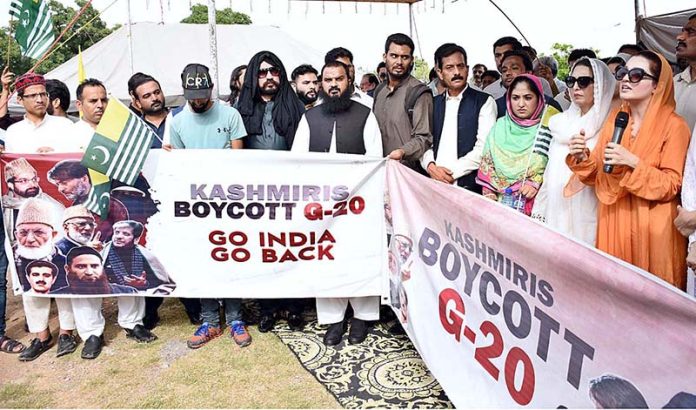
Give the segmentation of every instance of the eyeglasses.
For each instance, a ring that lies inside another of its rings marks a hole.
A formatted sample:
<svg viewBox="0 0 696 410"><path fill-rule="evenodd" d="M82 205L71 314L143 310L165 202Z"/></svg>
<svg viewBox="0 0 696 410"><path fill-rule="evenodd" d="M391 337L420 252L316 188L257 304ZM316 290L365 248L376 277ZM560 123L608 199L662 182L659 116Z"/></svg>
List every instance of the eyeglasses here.
<svg viewBox="0 0 696 410"><path fill-rule="evenodd" d="M624 76L628 75L628 81L631 83L638 83L646 77L648 77L656 81L659 80L654 76L647 73L644 69L636 67L629 70L629 69L624 66L618 68L615 74L615 78L620 82L624 77Z"/></svg>
<svg viewBox="0 0 696 410"><path fill-rule="evenodd" d="M276 67L271 67L263 69L259 69L258 74L258 78L261 79L266 78L268 73L270 73L272 77L273 76L279 77L280 75L280 71L281 70Z"/></svg>
<svg viewBox="0 0 696 410"><path fill-rule="evenodd" d="M594 82L593 77L588 76L584 76L578 77L568 76L565 81L565 83L569 88L573 88L577 82L579 89L583 89L587 87Z"/></svg>
<svg viewBox="0 0 696 410"><path fill-rule="evenodd" d="M19 238L25 238L29 236L30 235L32 235L37 238L47 238L51 235L51 231L43 229L33 229L35 230L27 229L18 229L16 232L16 236Z"/></svg>
<svg viewBox="0 0 696 410"><path fill-rule="evenodd" d="M97 225L93 222L88 221L84 221L82 222L68 222L67 224L73 225L81 229L88 227L93 227Z"/></svg>
<svg viewBox="0 0 696 410"><path fill-rule="evenodd" d="M43 99L48 97L48 93L44 92L39 92L41 93L25 94L20 98L27 99L35 99L38 97L39 99Z"/></svg>
<svg viewBox="0 0 696 410"><path fill-rule="evenodd" d="M38 177L34 176L36 177L30 178L20 178L14 179L11 181L10 182L22 184L25 184L30 182L35 183L38 181Z"/></svg>

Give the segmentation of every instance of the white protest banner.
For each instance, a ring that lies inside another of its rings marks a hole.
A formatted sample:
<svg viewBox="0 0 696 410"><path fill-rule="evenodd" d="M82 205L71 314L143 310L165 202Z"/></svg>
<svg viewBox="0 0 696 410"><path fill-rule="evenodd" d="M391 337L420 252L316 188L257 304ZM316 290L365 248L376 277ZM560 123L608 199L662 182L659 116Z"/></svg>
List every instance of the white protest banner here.
<svg viewBox="0 0 696 410"><path fill-rule="evenodd" d="M695 399L696 387L696 300L649 274L563 236L513 210L456 187L428 180L391 161L387 167L387 186L394 233L389 254L391 304L430 370L458 408L506 408L524 406L535 408L587 408L596 406L606 408L659 408Z"/></svg>
<svg viewBox="0 0 696 410"><path fill-rule="evenodd" d="M92 188L85 167L79 163L79 155L3 155L3 167L15 181L2 186L8 248L17 256L14 266L14 291L50 295L102 295L131 293L193 297L233 297L264 298L293 297L339 297L381 295L386 264L386 235L383 212L384 160L359 156L240 150L152 150L134 187L111 181L109 216L104 221L74 205L83 204ZM37 260L44 260L46 275L54 271L53 279L40 279Z"/></svg>

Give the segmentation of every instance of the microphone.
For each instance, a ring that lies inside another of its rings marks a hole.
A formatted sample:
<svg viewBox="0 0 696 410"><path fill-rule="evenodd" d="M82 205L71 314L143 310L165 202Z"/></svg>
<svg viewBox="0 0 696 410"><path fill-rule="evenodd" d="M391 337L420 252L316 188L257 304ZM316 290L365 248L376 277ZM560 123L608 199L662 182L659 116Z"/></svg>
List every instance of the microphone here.
<svg viewBox="0 0 696 410"><path fill-rule="evenodd" d="M628 123L628 119L629 117L627 113L623 111L617 113L615 120L615 127L611 142L618 144L621 144L622 136ZM605 164L602 170L606 173L612 173L614 165L609 164Z"/></svg>

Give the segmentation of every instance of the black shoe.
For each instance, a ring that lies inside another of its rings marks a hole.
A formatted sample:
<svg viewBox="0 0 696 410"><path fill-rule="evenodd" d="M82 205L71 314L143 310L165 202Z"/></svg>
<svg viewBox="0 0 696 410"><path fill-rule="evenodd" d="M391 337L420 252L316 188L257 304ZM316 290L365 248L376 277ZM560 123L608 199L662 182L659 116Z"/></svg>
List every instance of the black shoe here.
<svg viewBox="0 0 696 410"><path fill-rule="evenodd" d="M78 343L76 337L71 334L60 334L58 340L56 357L60 357L65 355L70 354L76 351Z"/></svg>
<svg viewBox="0 0 696 410"><path fill-rule="evenodd" d="M367 325L365 321L359 319L353 318L351 321L351 325L348 338L350 344L360 344L366 339L367 335Z"/></svg>
<svg viewBox="0 0 696 410"><path fill-rule="evenodd" d="M158 338L156 336L142 325L137 324L139 325L135 325L133 329L125 329L127 338L135 339L138 343L149 343L154 341Z"/></svg>
<svg viewBox="0 0 696 410"><path fill-rule="evenodd" d="M153 315L148 316L146 315L143 319L143 325L146 329L151 330L155 328L159 323L160 322L160 318L157 313Z"/></svg>
<svg viewBox="0 0 696 410"><path fill-rule="evenodd" d="M343 334L344 334L346 329L346 325L345 320L337 323L330 325L325 335L323 340L325 345L329 346L333 346L337 345L341 342Z"/></svg>
<svg viewBox="0 0 696 410"><path fill-rule="evenodd" d="M193 325L200 326L203 322L200 315L200 312L188 312L187 310L187 315L191 324Z"/></svg>
<svg viewBox="0 0 696 410"><path fill-rule="evenodd" d="M288 317L287 322L291 330L296 331L302 331L304 328L304 321L302 316L298 314L290 314Z"/></svg>
<svg viewBox="0 0 696 410"><path fill-rule="evenodd" d="M265 333L270 331L271 330L272 330L275 325L276 321L275 317L272 315L266 315L261 318L258 327L259 332Z"/></svg>
<svg viewBox="0 0 696 410"><path fill-rule="evenodd" d="M97 336L91 335L85 342L81 354L81 358L90 360L97 358L100 354L102 350L103 343L103 336Z"/></svg>
<svg viewBox="0 0 696 410"><path fill-rule="evenodd" d="M19 361L32 361L39 357L41 354L51 348L53 341L52 335L49 334L49 338L42 342L39 338L35 338L31 340L30 346L20 353L18 357Z"/></svg>

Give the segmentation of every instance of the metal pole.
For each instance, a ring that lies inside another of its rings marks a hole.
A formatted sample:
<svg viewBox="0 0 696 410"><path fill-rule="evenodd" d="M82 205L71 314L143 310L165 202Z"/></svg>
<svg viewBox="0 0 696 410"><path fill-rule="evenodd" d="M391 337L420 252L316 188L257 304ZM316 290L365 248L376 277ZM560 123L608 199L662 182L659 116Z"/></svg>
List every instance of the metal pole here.
<svg viewBox="0 0 696 410"><path fill-rule="evenodd" d="M216 15L215 0L208 0L208 13L209 35L210 59L210 72L214 85L212 93L212 98L215 100L219 99L219 90L218 83L219 85L218 66L217 48L216 27Z"/></svg>
<svg viewBox="0 0 696 410"><path fill-rule="evenodd" d="M413 13L412 6L413 8L413 3L409 3L409 27L409 34L412 39L413 37Z"/></svg>
<svg viewBox="0 0 696 410"><path fill-rule="evenodd" d="M639 0L634 0L635 20L634 30L635 29L636 44L640 41L639 34L639 30L638 25L640 17L640 9Z"/></svg>
<svg viewBox="0 0 696 410"><path fill-rule="evenodd" d="M129 0L127 2L128 15L127 28L128 43L129 55L129 59L130 75L134 74L134 68L133 45L132 27L131 8L131 1Z"/></svg>

